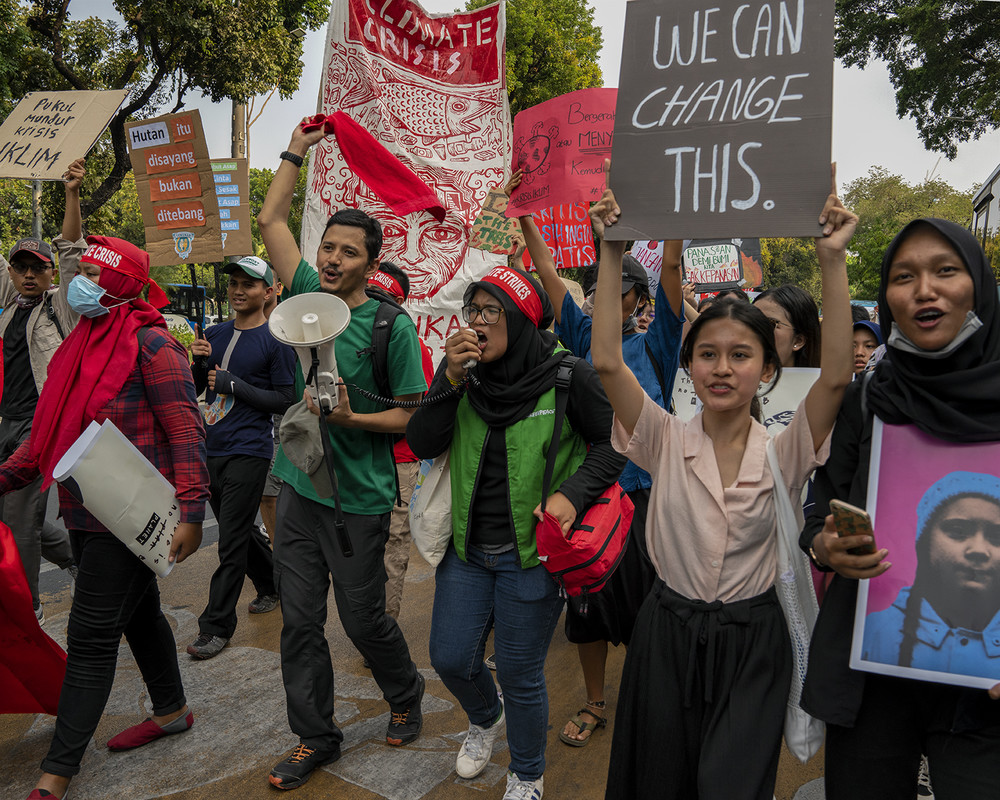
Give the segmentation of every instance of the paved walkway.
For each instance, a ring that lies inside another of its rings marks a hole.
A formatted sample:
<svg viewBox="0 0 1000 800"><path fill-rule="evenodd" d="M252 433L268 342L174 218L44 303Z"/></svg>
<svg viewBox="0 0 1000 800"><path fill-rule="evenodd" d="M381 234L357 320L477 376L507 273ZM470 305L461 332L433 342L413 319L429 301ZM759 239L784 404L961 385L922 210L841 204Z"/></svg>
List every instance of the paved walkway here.
<svg viewBox="0 0 1000 800"><path fill-rule="evenodd" d="M245 611L253 590L245 590L240 606L239 628L229 647L213 660L194 663L182 650L197 634L197 617L205 602L209 578L216 563L216 546L210 543L159 583L165 610L175 630L186 689L197 719L192 730L129 753L110 754L104 744L114 733L145 718L145 689L126 645L121 648L117 678L107 710L70 792L72 800L137 800L170 796L179 800L229 798L274 800L279 795L266 781L269 768L297 743L287 726L279 664L280 611L250 618ZM294 793L296 800L336 797L340 800L501 800L505 783L506 745L499 744L488 769L475 781L460 781L453 771L455 756L468 725L465 716L430 667L427 645L433 594L433 572L414 551L406 584L400 621L416 662L428 680L423 706L425 721L421 738L411 746L391 749L383 741L389 711L362 660L341 629L332 600L327 631L336 674L337 718L346 735L344 757L315 774L308 784ZM582 705L585 696L574 647L558 627L547 660L551 721L547 751L546 798L603 799L612 731L599 731L587 748L571 748L558 741L558 731ZM53 719L45 716L0 716L0 798L22 800L32 787L52 733ZM47 632L63 644L69 605L68 582L57 569L42 576ZM798 788L819 774L819 757L806 768L784 753L776 798L790 800ZM625 652L613 648L608 667L608 706L613 707ZM664 756L651 743L650 757Z"/></svg>

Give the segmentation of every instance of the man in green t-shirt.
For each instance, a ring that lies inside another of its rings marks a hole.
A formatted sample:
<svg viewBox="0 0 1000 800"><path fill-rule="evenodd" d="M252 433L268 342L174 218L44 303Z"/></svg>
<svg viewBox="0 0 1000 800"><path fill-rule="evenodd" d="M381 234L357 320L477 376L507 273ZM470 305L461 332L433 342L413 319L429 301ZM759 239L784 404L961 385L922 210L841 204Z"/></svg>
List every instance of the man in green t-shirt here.
<svg viewBox="0 0 1000 800"><path fill-rule="evenodd" d="M284 481L278 498L274 561L283 618L281 661L290 728L301 738L298 747L272 770L269 779L276 788L289 789L302 785L316 768L339 758L343 734L334 721L333 671L323 627L327 613L327 595L331 574L339 616L345 631L368 662L392 712L386 738L390 745L405 745L419 736L424 681L410 657L407 644L395 620L385 614L384 550L396 491L391 434L403 433L412 411L386 407L340 388L338 404L328 417L343 516L354 554L345 558L335 533L335 501L318 497L308 476L292 465L280 448L273 473ZM341 381L378 393L372 367L372 330L378 302L365 295L367 280L378 269L382 240L380 222L356 209L339 210L330 219L319 246L314 269L303 259L287 221L298 172L307 149L324 137L322 129L305 134L297 125L257 219L275 273L286 287L283 297L322 291L338 296L351 308L351 322L334 344ZM395 317L388 348L389 381L395 400L417 400L426 388L415 326L405 314ZM296 379L296 397L303 397L304 381L299 368Z"/></svg>

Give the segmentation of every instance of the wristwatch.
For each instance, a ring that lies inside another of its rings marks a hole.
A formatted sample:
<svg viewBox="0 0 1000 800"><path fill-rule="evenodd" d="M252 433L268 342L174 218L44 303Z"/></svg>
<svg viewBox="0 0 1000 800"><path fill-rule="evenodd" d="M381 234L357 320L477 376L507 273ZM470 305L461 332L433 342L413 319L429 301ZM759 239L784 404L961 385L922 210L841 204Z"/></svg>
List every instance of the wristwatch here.
<svg viewBox="0 0 1000 800"><path fill-rule="evenodd" d="M279 156L279 158L290 162L298 168L301 168L303 161L302 157L287 151L283 151Z"/></svg>

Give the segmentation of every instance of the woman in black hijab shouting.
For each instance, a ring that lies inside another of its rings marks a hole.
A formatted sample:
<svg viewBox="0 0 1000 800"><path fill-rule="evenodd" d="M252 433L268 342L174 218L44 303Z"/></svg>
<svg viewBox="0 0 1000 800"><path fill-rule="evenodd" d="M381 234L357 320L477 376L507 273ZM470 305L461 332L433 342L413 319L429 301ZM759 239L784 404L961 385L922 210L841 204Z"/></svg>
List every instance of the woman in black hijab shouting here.
<svg viewBox="0 0 1000 800"><path fill-rule="evenodd" d="M911 424L939 439L954 443L1000 441L1000 325L996 280L981 246L967 229L948 221L928 218L909 223L888 247L882 263L879 305L888 352L867 381L859 379L848 388L833 434L830 459L815 475L816 505L803 530L801 544L819 568L837 573L824 599L814 632L802 707L827 723L825 782L827 800L915 798L921 752L927 754L935 796L940 800L996 798L1000 782L1000 703L1000 684L989 692L854 671L849 664L858 580L876 577L890 568L885 548L870 555L851 555L862 537L838 537L829 513L829 500L837 498L862 507L866 506L873 415L890 424Z"/></svg>
<svg viewBox="0 0 1000 800"><path fill-rule="evenodd" d="M544 673L545 655L563 605L556 585L537 557L535 527L540 514L546 454L553 437L556 375L566 352L558 348L555 335L545 330L552 322L553 312L547 296L532 277L507 267L498 267L466 289L462 316L469 325L447 338L446 353L428 393L432 396L459 387L449 399L417 409L406 430L413 453L428 459L449 451L452 500L452 540L437 570L430 647L432 665L468 715L471 727L456 760L457 775L472 779L487 767L498 732L506 719L510 759L505 800L541 800L548 710ZM546 501L546 512L556 518L566 534L576 517L616 480L625 463L610 447L612 412L594 368L581 359L574 367L551 485L556 489ZM484 665L484 650L491 627L495 632L497 677L504 696L501 702L491 675Z"/></svg>

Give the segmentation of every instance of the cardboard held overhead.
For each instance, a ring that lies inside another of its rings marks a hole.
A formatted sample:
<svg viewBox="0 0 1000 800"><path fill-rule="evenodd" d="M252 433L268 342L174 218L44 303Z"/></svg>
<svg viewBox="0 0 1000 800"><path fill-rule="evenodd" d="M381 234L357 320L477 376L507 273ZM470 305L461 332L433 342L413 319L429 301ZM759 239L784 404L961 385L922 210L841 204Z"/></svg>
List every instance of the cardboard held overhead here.
<svg viewBox="0 0 1000 800"><path fill-rule="evenodd" d="M619 90L611 88L589 88L575 91L549 100L520 112L514 119L512 171L523 170L522 183L511 193L507 216L516 217L562 204L598 200L604 189L604 160L611 155L616 96Z"/></svg>
<svg viewBox="0 0 1000 800"><path fill-rule="evenodd" d="M0 126L0 178L35 180L61 180L71 162L86 155L107 127L127 94L125 90L104 91L68 91L32 92L25 96Z"/></svg>
<svg viewBox="0 0 1000 800"><path fill-rule="evenodd" d="M819 234L818 218L830 189L834 0L790 0L752 5L734 0L672 0L632 0L626 7L625 43L616 108L610 181L623 214L606 236L618 240L755 237L805 237Z"/></svg>
<svg viewBox="0 0 1000 800"><path fill-rule="evenodd" d="M519 231L517 219L507 218L505 213L508 203L508 198L502 189L495 189L490 191L479 215L473 224L470 247L494 253L512 255L516 249L511 239L511 235Z"/></svg>
<svg viewBox="0 0 1000 800"><path fill-rule="evenodd" d="M193 110L126 124L125 130L145 227L146 250L150 253L151 266L168 266L184 263L223 261L223 248L215 179L199 112Z"/></svg>

